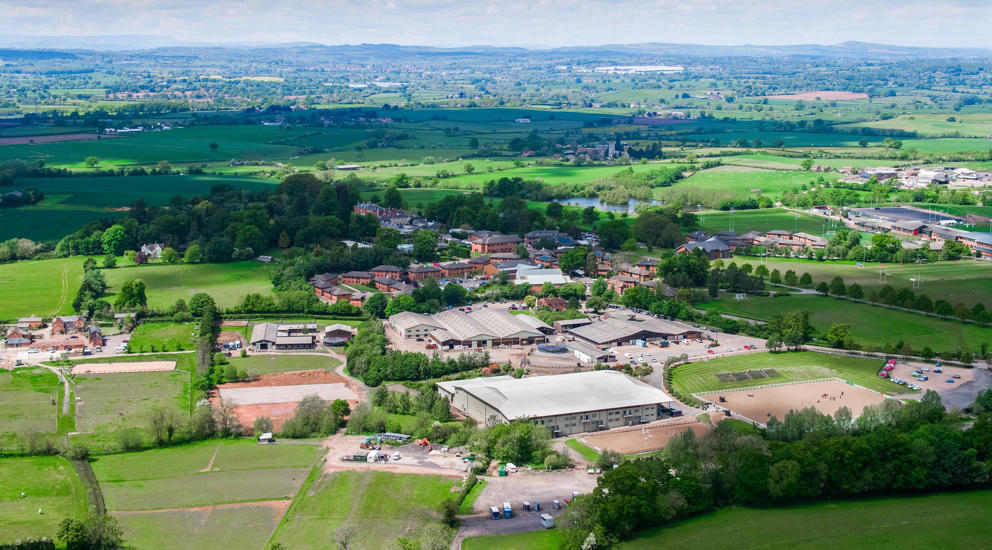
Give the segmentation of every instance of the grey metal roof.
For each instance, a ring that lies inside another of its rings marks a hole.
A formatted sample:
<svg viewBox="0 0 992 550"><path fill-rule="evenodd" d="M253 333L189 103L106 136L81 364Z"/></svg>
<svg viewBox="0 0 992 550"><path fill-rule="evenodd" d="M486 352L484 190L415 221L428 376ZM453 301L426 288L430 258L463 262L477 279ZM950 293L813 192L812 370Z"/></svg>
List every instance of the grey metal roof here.
<svg viewBox="0 0 992 550"><path fill-rule="evenodd" d="M262 323L256 325L252 328L252 332L250 342L252 344L265 341L271 342L275 342L277 337L278 327L275 323Z"/></svg>
<svg viewBox="0 0 992 550"><path fill-rule="evenodd" d="M507 420L564 415L592 411L670 403L674 400L661 390L617 371L603 370L597 371L545 376L528 377L520 379L505 376L443 382L437 385L450 393L461 391L469 394L486 403L501 413Z"/></svg>
<svg viewBox="0 0 992 550"><path fill-rule="evenodd" d="M660 336L680 335L688 332L692 329L687 325L665 321L651 317L636 321L619 319L608 316L606 319L587 325L569 329L570 333L598 344L605 344L628 338L643 331L647 331Z"/></svg>

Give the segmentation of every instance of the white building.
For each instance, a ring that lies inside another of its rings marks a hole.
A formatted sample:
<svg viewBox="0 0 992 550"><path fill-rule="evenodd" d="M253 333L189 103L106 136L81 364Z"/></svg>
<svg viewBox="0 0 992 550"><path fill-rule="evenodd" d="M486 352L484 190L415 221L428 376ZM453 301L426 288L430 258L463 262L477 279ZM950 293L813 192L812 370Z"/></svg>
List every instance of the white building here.
<svg viewBox="0 0 992 550"><path fill-rule="evenodd" d="M437 383L439 390L456 408L480 422L491 425L526 419L547 427L555 437L651 422L667 415L675 401L661 390L617 371L602 370L549 376L528 377L517 379L509 376L487 377Z"/></svg>

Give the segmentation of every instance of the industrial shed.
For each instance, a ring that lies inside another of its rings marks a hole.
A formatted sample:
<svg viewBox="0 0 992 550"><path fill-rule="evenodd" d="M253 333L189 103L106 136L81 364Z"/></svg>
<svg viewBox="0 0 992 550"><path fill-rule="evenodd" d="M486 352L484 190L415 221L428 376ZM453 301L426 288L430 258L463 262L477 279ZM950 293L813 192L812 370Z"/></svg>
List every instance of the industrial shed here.
<svg viewBox="0 0 992 550"><path fill-rule="evenodd" d="M527 377L519 379L508 376L488 377L437 383L439 390L456 408L480 422L492 425L527 419L548 427L554 437L558 437L650 422L667 415L675 401L663 391L617 371L602 370L550 376Z"/></svg>
<svg viewBox="0 0 992 550"><path fill-rule="evenodd" d="M546 334L554 333L554 329L536 317L525 315L514 316L506 312L493 309L479 309L470 312L452 309L433 315L404 312L392 316L387 320L404 339L428 337L442 349L475 348L508 345L526 345L546 342Z"/></svg>
<svg viewBox="0 0 992 550"><path fill-rule="evenodd" d="M700 330L689 325L648 317L641 319L623 319L609 317L585 326L568 329L569 334L573 335L576 339L595 346L611 346L634 345L637 340L649 341L678 340L686 338L698 338L701 334Z"/></svg>

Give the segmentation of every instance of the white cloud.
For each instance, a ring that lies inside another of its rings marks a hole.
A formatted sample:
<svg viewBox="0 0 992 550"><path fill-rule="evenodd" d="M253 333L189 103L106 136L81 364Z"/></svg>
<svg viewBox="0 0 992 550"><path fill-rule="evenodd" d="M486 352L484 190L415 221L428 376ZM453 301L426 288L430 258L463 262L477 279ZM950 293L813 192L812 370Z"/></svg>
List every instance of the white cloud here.
<svg viewBox="0 0 992 550"><path fill-rule="evenodd" d="M563 46L657 41L709 44L756 44L835 43L853 40L911 45L992 47L992 33L987 32L986 23L992 19L992 2L977 0L904 0L898 3L887 0L826 0L814 4L792 0L607 0L367 0L363 2L335 0L211 0L0 0L0 27L14 34L57 35L154 35L195 42L312 41L335 44L382 42L447 46L479 44Z"/></svg>

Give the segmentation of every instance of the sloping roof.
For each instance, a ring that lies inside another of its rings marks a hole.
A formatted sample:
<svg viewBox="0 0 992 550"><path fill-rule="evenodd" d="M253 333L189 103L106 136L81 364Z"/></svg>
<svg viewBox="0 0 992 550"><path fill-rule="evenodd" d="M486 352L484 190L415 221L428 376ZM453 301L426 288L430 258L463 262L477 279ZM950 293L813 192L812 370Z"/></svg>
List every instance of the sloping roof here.
<svg viewBox="0 0 992 550"><path fill-rule="evenodd" d="M372 268L371 272L383 272L400 273L404 270L396 266L384 264Z"/></svg>
<svg viewBox="0 0 992 550"><path fill-rule="evenodd" d="M547 376L528 377L520 379L504 376L444 382L439 382L438 386L451 393L461 391L471 395L495 408L508 420L563 415L589 411L669 403L674 400L661 390L619 372L610 370L595 371Z"/></svg>
<svg viewBox="0 0 992 550"><path fill-rule="evenodd" d="M403 331L418 325L426 325L441 328L444 326L429 315L407 311L395 314L389 317L389 322L398 330Z"/></svg>
<svg viewBox="0 0 992 550"><path fill-rule="evenodd" d="M700 248L706 252L715 251L724 251L729 250L729 245L722 239L714 236L704 241L696 242L690 242L685 244L686 249L691 251L697 248Z"/></svg>
<svg viewBox="0 0 992 550"><path fill-rule="evenodd" d="M278 331L278 326L274 323L261 323L253 327L250 342L252 344L264 341L275 342Z"/></svg>
<svg viewBox="0 0 992 550"><path fill-rule="evenodd" d="M408 270L409 273L424 273L441 272L440 268L432 265L425 265L423 266L418 266L410 267Z"/></svg>
<svg viewBox="0 0 992 550"><path fill-rule="evenodd" d="M892 223L892 228L896 228L904 230L914 231L923 228L926 224L922 222L910 220L904 220Z"/></svg>
<svg viewBox="0 0 992 550"><path fill-rule="evenodd" d="M486 237L477 242L484 244L494 244L517 243L522 241L523 239L516 235L494 235L492 236Z"/></svg>
<svg viewBox="0 0 992 550"><path fill-rule="evenodd" d="M361 278L371 278L371 273L366 271L350 271L342 275L342 277Z"/></svg>
<svg viewBox="0 0 992 550"><path fill-rule="evenodd" d="M678 324L651 317L647 317L642 320L633 321L608 317L600 321L587 325L570 329L569 332L575 335L598 344L605 344L629 338L643 331L651 332L659 336L668 335L679 335L688 332L692 329L686 325Z"/></svg>

